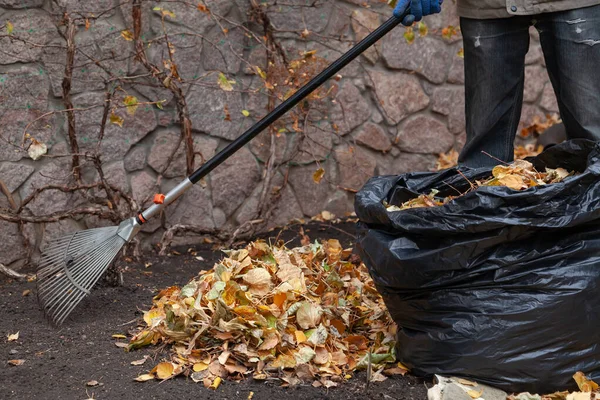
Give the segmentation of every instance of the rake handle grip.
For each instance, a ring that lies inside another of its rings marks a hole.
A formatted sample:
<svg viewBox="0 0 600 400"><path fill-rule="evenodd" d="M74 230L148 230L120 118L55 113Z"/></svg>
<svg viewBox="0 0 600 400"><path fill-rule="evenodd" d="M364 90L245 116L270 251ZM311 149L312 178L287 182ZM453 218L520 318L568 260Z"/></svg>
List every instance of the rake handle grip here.
<svg viewBox="0 0 600 400"><path fill-rule="evenodd" d="M403 18L409 13L408 9L399 17L394 16L389 19L383 24L309 82L258 122L250 128L243 134L189 176L189 180L195 184L219 165L277 120L324 83L403 21Z"/></svg>

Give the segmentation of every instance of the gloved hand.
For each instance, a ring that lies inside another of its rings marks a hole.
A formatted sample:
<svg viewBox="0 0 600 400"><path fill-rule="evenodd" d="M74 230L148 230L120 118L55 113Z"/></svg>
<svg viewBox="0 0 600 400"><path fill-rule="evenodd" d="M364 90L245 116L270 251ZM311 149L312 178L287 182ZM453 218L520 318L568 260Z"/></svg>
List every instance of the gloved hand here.
<svg viewBox="0 0 600 400"><path fill-rule="evenodd" d="M402 24L406 26L411 26L416 21L420 21L424 15L425 16L441 12L441 6L444 0L398 0L393 13L395 17L401 17L405 10L410 6L410 14L403 19Z"/></svg>

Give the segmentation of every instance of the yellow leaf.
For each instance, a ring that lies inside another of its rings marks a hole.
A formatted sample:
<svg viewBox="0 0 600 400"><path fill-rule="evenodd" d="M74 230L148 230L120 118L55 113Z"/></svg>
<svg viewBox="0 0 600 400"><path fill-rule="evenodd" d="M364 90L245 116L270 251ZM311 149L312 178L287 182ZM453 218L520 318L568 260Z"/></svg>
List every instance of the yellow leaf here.
<svg viewBox="0 0 600 400"><path fill-rule="evenodd" d="M121 36L127 41L133 41L134 37L133 33L131 31L127 30L123 30L122 32L121 30Z"/></svg>
<svg viewBox="0 0 600 400"><path fill-rule="evenodd" d="M126 339L126 336L122 334L113 334L112 337L118 339Z"/></svg>
<svg viewBox="0 0 600 400"><path fill-rule="evenodd" d="M111 113L110 118L109 117L110 122L121 127L122 127L124 122L123 118L122 118L117 115L113 113Z"/></svg>
<svg viewBox="0 0 600 400"><path fill-rule="evenodd" d="M166 379L170 378L173 374L174 370L174 365L170 362L162 362L157 365L156 370L157 377L160 379Z"/></svg>
<svg viewBox="0 0 600 400"><path fill-rule="evenodd" d="M249 117L250 116L250 112L247 110L242 110L242 113L245 117Z"/></svg>
<svg viewBox="0 0 600 400"><path fill-rule="evenodd" d="M7 21L6 26L8 34L9 35L11 35L13 31L14 27L12 23L9 21Z"/></svg>
<svg viewBox="0 0 600 400"><path fill-rule="evenodd" d="M577 373L573 375L573 377L577 384L579 388L582 392L592 392L598 390L599 386L594 381L590 380L585 376L583 372L579 371Z"/></svg>
<svg viewBox="0 0 600 400"><path fill-rule="evenodd" d="M127 110L128 114L133 116L135 113L138 107L138 100L136 97L132 96L126 96L123 101L126 106L127 106Z"/></svg>
<svg viewBox="0 0 600 400"><path fill-rule="evenodd" d="M219 386L222 380L220 377L216 377L210 386L210 389L216 390Z"/></svg>
<svg viewBox="0 0 600 400"><path fill-rule="evenodd" d="M208 369L208 364L202 362L200 363L195 363L193 366L193 371L196 372L200 372L205 370Z"/></svg>
<svg viewBox="0 0 600 400"><path fill-rule="evenodd" d="M466 393L473 399L476 399L480 397L483 393L483 390L480 391L470 390Z"/></svg>
<svg viewBox="0 0 600 400"><path fill-rule="evenodd" d="M322 179L325 174L325 170L323 168L319 168L313 175L313 181L318 184Z"/></svg>
<svg viewBox="0 0 600 400"><path fill-rule="evenodd" d="M461 58L464 58L464 48L462 48L457 52L457 56Z"/></svg>
<svg viewBox="0 0 600 400"><path fill-rule="evenodd" d="M134 380L139 382L143 382L147 381L152 380L155 378L154 375L150 374L144 374L135 378Z"/></svg>
<svg viewBox="0 0 600 400"><path fill-rule="evenodd" d="M479 385L475 382L470 381L465 379L460 378L459 380L458 378L458 382L461 384L469 386L475 386Z"/></svg>
<svg viewBox="0 0 600 400"><path fill-rule="evenodd" d="M19 330L17 333L13 334L9 334L8 336L8 340L9 342L18 340L19 336Z"/></svg>
<svg viewBox="0 0 600 400"><path fill-rule="evenodd" d="M427 35L428 33L428 28L426 24L422 21L421 20L418 24L418 28L420 37L423 37Z"/></svg>
<svg viewBox="0 0 600 400"><path fill-rule="evenodd" d="M268 79L266 74L260 67L256 66L254 66L255 69L259 76L264 80Z"/></svg>
<svg viewBox="0 0 600 400"><path fill-rule="evenodd" d="M254 394L255 393L251 391L249 394L247 399L250 400L253 398Z"/></svg>
<svg viewBox="0 0 600 400"><path fill-rule="evenodd" d="M296 329L295 334L296 340L298 344L308 341L307 340L306 336L303 331L297 330Z"/></svg>
<svg viewBox="0 0 600 400"><path fill-rule="evenodd" d="M315 55L317 51L318 50L310 50L312 51L307 51L303 53L303 55L305 58L309 58Z"/></svg>
<svg viewBox="0 0 600 400"><path fill-rule="evenodd" d="M407 27L405 31L404 36L405 39L408 44L412 44L413 43L415 39L415 35L412 27Z"/></svg>
<svg viewBox="0 0 600 400"><path fill-rule="evenodd" d="M164 317L164 313L159 309L154 308L149 311L144 313L143 319L148 326L152 326L154 324L154 320L157 319Z"/></svg>
<svg viewBox="0 0 600 400"><path fill-rule="evenodd" d="M236 82L235 80L228 80L228 78L221 72L220 71L218 78L218 83L221 89L225 91L232 91L233 89L232 83L233 84L237 83Z"/></svg>

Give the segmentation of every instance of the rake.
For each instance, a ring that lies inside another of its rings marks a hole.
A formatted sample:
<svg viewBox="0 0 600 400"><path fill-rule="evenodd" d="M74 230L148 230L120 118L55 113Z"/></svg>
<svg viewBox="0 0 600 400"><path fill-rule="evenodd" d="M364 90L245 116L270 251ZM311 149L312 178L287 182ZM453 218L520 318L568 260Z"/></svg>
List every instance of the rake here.
<svg viewBox="0 0 600 400"><path fill-rule="evenodd" d="M60 326L85 296L89 294L95 284L108 268L122 248L127 243L136 235L144 224L181 196L191 187L301 101L399 24L409 12L408 8L402 16L393 16L272 111L165 195L160 193L154 196L153 205L117 226L100 228L76 232L57 239L49 243L42 253L37 274L38 300L45 314L56 326Z"/></svg>

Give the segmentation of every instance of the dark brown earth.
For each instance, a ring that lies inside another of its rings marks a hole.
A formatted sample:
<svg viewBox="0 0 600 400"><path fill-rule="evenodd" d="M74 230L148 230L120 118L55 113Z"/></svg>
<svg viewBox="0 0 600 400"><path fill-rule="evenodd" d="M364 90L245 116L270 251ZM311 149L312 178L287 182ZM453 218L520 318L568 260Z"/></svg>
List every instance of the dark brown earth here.
<svg viewBox="0 0 600 400"><path fill-rule="evenodd" d="M382 383L373 383L366 388L364 373L358 373L346 383L336 388L315 388L308 384L283 389L278 381L264 383L249 379L242 382L224 381L216 392L183 377L165 381L135 382L134 378L152 368L163 356L156 347L130 352L116 346L113 334L127 334L141 318L143 310L149 309L152 298L158 290L174 285L184 285L202 269L209 269L222 255L206 244L193 249L206 260L201 262L186 252L188 248L176 249L184 254L165 257L146 254L143 261L129 263L118 261L124 270L124 285L117 288L99 283L90 296L82 302L60 330L47 325L37 303L34 282L16 282L0 276L0 399L59 399L63 400L106 399L247 399L252 391L254 400L290 398L297 399L378 399L421 400L427 398L427 389L432 383L412 376L394 377ZM352 246L355 225L350 221L337 224L312 222L302 227L311 240L336 238L346 246ZM293 246L299 244L299 224L265 235L266 239L278 237ZM141 366L130 365L131 361L142 359L146 354L153 358ZM10 359L22 359L26 362L19 366L8 365ZM8 342L6 337L19 331L18 341ZM89 387L85 384L93 380L98 381L99 386ZM143 266L146 262L153 263L148 269ZM23 292L28 289L32 292L24 297Z"/></svg>

